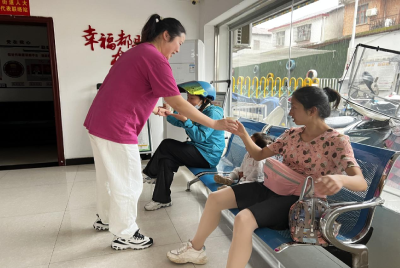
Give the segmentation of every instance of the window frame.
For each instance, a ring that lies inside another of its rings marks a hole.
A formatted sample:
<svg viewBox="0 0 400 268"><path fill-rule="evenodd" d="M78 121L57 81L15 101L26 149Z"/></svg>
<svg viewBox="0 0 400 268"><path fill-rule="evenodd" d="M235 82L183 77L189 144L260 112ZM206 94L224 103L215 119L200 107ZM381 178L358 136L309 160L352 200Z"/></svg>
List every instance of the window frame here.
<svg viewBox="0 0 400 268"><path fill-rule="evenodd" d="M275 35L275 47L283 47L285 44L286 31L284 30L282 31L276 32ZM281 44L278 43L278 39L279 41L282 37L283 39L283 43Z"/></svg>
<svg viewBox="0 0 400 268"><path fill-rule="evenodd" d="M310 41L311 39L311 35L312 23L308 23L308 24L301 25L297 27L296 28L296 38L295 42L303 42ZM299 28L303 27L307 27L305 26L309 26L309 30L308 35L306 38L307 39L300 39L299 36L299 32L300 34Z"/></svg>
<svg viewBox="0 0 400 268"><path fill-rule="evenodd" d="M368 22L368 16L367 18L366 13L368 9L369 3L364 4L360 5L359 5L357 10L356 25L358 25L367 24ZM361 22L360 20L363 18L363 19Z"/></svg>

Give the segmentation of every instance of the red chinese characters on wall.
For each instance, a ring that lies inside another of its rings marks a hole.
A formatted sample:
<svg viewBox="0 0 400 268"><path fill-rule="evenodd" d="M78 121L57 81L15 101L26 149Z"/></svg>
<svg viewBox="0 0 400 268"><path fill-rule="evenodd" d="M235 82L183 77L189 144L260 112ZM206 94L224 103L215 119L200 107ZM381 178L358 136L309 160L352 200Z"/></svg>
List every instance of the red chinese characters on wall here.
<svg viewBox="0 0 400 268"><path fill-rule="evenodd" d="M96 50L95 49L95 45L98 44L100 48L104 50L108 49L111 50L116 51L116 54L112 55L111 65L113 65L117 60L124 52L122 49L124 47L128 49L135 46L135 43L140 42L140 35L137 35L132 39L131 35L127 35L123 30L118 34L115 40L114 39L113 33L97 33L95 28L92 28L90 24L87 29L82 32L86 33L81 37L85 37L85 46L89 46L92 51Z"/></svg>
<svg viewBox="0 0 400 268"><path fill-rule="evenodd" d="M29 0L0 0L0 15L15 15L30 16L30 13Z"/></svg>

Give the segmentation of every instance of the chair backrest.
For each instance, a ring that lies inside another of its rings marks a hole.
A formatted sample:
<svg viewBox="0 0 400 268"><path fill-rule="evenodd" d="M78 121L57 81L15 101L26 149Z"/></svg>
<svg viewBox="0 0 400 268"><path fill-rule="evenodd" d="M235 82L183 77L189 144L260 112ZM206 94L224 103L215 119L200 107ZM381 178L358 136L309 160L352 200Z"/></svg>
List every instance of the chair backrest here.
<svg viewBox="0 0 400 268"><path fill-rule="evenodd" d="M277 106L272 112L271 111L265 119L264 117L264 122L271 125L280 125L285 115L285 111L281 106Z"/></svg>
<svg viewBox="0 0 400 268"><path fill-rule="evenodd" d="M355 157L361 169L368 186L367 190L363 192L354 192L344 188L336 194L328 197L328 201L331 203L347 201L354 201L361 202L369 200L375 197L380 197L384 181L389 173L393 162L391 160L396 152L389 150L356 143L351 143ZM347 212L339 216L338 220L342 225L340 232L340 234L346 237L351 237L358 234L364 227L367 223L367 219L372 219L373 210L367 209L362 210Z"/></svg>
<svg viewBox="0 0 400 268"><path fill-rule="evenodd" d="M222 158L217 167L218 171L224 171L228 168L231 169L231 167L238 167L240 166L247 151L246 150L243 142L240 137L236 136L237 135L232 134L228 142L227 149L225 154ZM239 120L244 126L249 135L251 135L256 132L261 132L266 126L266 124L252 120L248 119L240 118Z"/></svg>
<svg viewBox="0 0 400 268"><path fill-rule="evenodd" d="M275 139L279 137L279 136L283 134L283 132L288 128L277 126L271 126L268 130L267 134L273 138Z"/></svg>
<svg viewBox="0 0 400 268"><path fill-rule="evenodd" d="M396 152L389 150L356 143L351 143L356 160L359 165L366 180L368 187L366 191L362 192L354 192L344 188L336 194L328 197L329 203L344 202L348 202L352 201L361 202L369 200L380 195L386 175L390 172L392 160ZM367 223L367 220L371 218L370 216L371 210L365 208L364 210L347 212L339 216L338 220L342 225L339 233L344 237L353 237L361 231ZM268 131L269 136L278 137L284 132L285 128L273 126Z"/></svg>

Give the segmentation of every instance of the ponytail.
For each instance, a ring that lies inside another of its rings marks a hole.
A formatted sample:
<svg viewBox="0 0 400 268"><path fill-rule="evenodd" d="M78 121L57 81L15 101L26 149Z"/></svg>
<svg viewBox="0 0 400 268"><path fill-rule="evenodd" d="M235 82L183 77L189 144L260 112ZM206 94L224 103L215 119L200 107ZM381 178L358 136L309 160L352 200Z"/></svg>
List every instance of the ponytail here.
<svg viewBox="0 0 400 268"><path fill-rule="evenodd" d="M159 14L153 14L146 23L143 28L141 34L141 42L135 42L135 46L136 45L147 42L152 42L161 34L166 31L167 31L170 37L170 42L176 37L181 35L182 33L186 34L185 28L183 26L179 21L173 18L167 18L163 19Z"/></svg>
<svg viewBox="0 0 400 268"><path fill-rule="evenodd" d="M328 101L331 102L335 102L333 106L333 109L337 109L339 105L341 98L340 94L335 90L328 87L323 88L323 89L325 93L328 97Z"/></svg>

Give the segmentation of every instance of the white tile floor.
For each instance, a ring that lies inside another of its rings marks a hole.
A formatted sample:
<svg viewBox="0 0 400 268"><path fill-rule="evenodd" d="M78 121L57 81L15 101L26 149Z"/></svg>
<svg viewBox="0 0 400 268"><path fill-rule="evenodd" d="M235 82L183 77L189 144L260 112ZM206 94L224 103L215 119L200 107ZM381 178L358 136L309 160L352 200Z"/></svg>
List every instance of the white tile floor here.
<svg viewBox="0 0 400 268"><path fill-rule="evenodd" d="M189 267L220 268L225 266L232 233L232 224L224 219L206 242L207 252L210 260L208 264L202 266L173 264L165 256L168 250L178 247L180 243L193 237L206 201L205 188L201 183L193 184L191 192L186 192L186 182L193 177L186 168L180 169L176 175L171 189L173 202L172 207L151 212L142 209L146 202L150 201L154 185L145 184L139 203L138 223L143 233L152 237L155 242L151 248L140 251L113 251L110 246L113 235L108 232L97 232L92 227L95 217L95 171L93 165L76 166L4 171L0 171L0 267L51 267L122 267L139 268ZM277 256L281 262L279 267L319 267L322 262L325 268L336 267L345 267L341 262L313 247L289 249ZM269 267L255 250L247 267Z"/></svg>
<svg viewBox="0 0 400 268"><path fill-rule="evenodd" d="M92 227L95 217L95 172L93 164L80 166L57 167L34 169L0 171L0 259L0 267L158 267L177 267L164 256L168 250L178 247L182 242L192 237L198 224L206 199L199 184L192 187L192 192L186 192L186 181L183 174L178 173L171 190L174 203L172 207L152 212L144 211L143 206L150 200L154 186L145 183L143 192L140 198L139 207L138 223L143 233L153 237L155 243L151 248L140 251L125 251L121 252L112 250L110 246L113 235L108 232L97 232ZM230 225L225 221L221 221L220 227L215 230L207 242L208 253L213 262L201 267L223 267L226 260L232 233ZM195 267L192 263L178 267Z"/></svg>

